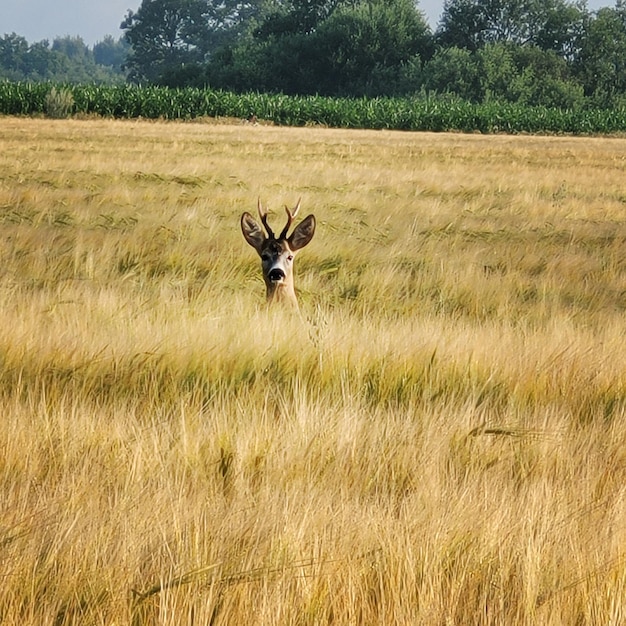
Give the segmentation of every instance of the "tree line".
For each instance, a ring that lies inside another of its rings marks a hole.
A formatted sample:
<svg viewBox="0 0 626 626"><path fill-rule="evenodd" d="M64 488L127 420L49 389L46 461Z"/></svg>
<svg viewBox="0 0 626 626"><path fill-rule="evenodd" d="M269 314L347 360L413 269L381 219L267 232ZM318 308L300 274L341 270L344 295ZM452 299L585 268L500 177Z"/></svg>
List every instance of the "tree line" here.
<svg viewBox="0 0 626 626"><path fill-rule="evenodd" d="M80 36L68 36L55 38L51 44L48 40L30 43L22 36L12 33L0 37L0 80L70 83L120 84L126 81L127 74L123 67L130 47L122 36L117 41L109 35L89 49Z"/></svg>
<svg viewBox="0 0 626 626"><path fill-rule="evenodd" d="M382 96L439 96L479 103L494 101L563 108L613 108L626 106L626 0L616 0L615 6L591 12L583 0L445 0L441 21L433 32L414 0L258 0L246 2L231 0L143 0L136 12L129 11L122 22L123 39L106 41L106 50L117 55L115 63L102 62L103 47L89 51L96 66L131 83L181 87L208 87L238 92L255 92L343 97ZM46 48L50 53L61 52L68 38ZM6 75L4 44L0 39L0 63Z"/></svg>

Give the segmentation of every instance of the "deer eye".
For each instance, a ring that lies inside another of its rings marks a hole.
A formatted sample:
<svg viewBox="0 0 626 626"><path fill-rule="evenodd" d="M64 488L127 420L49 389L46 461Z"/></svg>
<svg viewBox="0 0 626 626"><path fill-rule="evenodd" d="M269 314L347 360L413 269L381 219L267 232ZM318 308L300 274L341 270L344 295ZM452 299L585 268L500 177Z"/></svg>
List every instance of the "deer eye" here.
<svg viewBox="0 0 626 626"><path fill-rule="evenodd" d="M292 261L294 257L292 256L294 255L288 255L287 259L289 260L287 261Z"/></svg>

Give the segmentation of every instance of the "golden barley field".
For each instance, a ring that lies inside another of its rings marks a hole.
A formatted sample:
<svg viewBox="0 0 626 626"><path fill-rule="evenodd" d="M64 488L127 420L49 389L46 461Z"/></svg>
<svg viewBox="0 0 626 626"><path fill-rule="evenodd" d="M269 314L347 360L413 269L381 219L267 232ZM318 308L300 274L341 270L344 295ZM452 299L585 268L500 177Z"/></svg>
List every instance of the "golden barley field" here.
<svg viewBox="0 0 626 626"><path fill-rule="evenodd" d="M7 625L503 625L624 624L626 610L626 139L393 133L206 123L4 118L0 122L0 623ZM302 198L302 215L314 212L318 225L314 240L297 258L295 279L303 316L266 308L258 257L242 237L238 221L243 210L255 211L258 196L271 208L270 223L282 228L285 205Z"/></svg>

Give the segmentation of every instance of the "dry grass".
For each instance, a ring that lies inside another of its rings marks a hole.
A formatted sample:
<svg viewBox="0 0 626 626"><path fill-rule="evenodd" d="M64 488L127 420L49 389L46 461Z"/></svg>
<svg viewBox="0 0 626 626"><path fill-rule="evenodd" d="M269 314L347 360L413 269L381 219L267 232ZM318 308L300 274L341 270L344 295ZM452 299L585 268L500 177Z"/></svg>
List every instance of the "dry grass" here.
<svg viewBox="0 0 626 626"><path fill-rule="evenodd" d="M0 286L3 304L0 314L0 623L25 624L617 624L626 620L626 191L626 141L621 139L494 137L105 121L54 121L4 118L0 120ZM239 232L239 213L253 209L258 194L276 209L303 196L303 212L315 211L319 230L295 268L305 321L263 307L264 291L256 257Z"/></svg>

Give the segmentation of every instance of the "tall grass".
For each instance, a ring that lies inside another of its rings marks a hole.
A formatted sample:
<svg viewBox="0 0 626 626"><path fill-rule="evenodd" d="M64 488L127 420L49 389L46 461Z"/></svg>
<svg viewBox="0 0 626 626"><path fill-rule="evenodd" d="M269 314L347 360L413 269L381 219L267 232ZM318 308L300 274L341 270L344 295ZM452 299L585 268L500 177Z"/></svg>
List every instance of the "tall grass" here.
<svg viewBox="0 0 626 626"><path fill-rule="evenodd" d="M462 136L142 122L5 119L0 120L1 311L0 316L0 556L3 574L0 620L8 624L291 624L510 624L619 623L624 619L626 538L625 476L626 362L623 352L626 270L623 168L624 140ZM258 261L239 233L239 214L254 207L258 194L275 210L269 219L282 220L280 206L297 198L319 218L315 239L297 259L296 280L304 319L266 308Z"/></svg>

